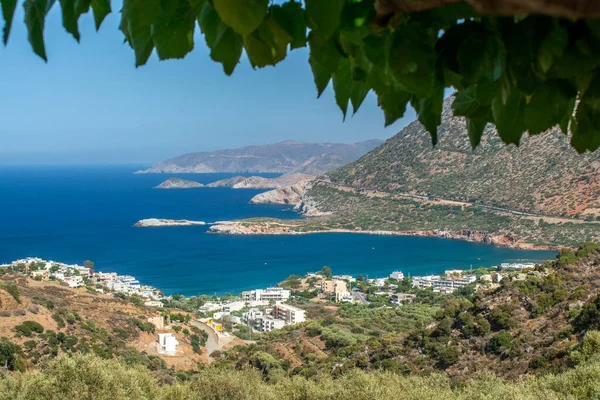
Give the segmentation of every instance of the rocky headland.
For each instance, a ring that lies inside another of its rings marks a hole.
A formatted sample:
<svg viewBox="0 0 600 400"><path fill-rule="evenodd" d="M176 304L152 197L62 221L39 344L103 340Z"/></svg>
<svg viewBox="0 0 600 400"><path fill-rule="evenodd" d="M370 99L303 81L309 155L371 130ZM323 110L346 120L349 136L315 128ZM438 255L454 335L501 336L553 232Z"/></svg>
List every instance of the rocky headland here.
<svg viewBox="0 0 600 400"><path fill-rule="evenodd" d="M205 186L198 182L176 178L171 178L154 187L156 189L181 189L200 188Z"/></svg>
<svg viewBox="0 0 600 400"><path fill-rule="evenodd" d="M438 230L387 231L383 230L363 230L359 228L349 229L310 227L305 226L301 223L263 222L230 221L220 221L211 226L208 232L215 234L242 235L292 235L326 233L347 233L394 236L434 237L448 239L461 240L505 247L527 250L556 250L560 246L541 246L523 242L509 234L480 232L467 230L454 231Z"/></svg>
<svg viewBox="0 0 600 400"><path fill-rule="evenodd" d="M207 184L206 187L227 187L235 189L276 189L291 186L300 183L306 183L315 177L311 175L298 173L293 173L274 178L266 178L258 176L252 176L248 177L238 176L221 180Z"/></svg>
<svg viewBox="0 0 600 400"><path fill-rule="evenodd" d="M224 187L231 188L235 185L249 178L242 176L235 176L233 177L224 179L213 182L206 185L206 187Z"/></svg>
<svg viewBox="0 0 600 400"><path fill-rule="evenodd" d="M206 225L206 223L201 221L179 220L148 218L150 219L143 219L134 224L134 227L155 227L176 226L185 226L202 225Z"/></svg>
<svg viewBox="0 0 600 400"><path fill-rule="evenodd" d="M257 195L252 198L249 203L252 204L275 204L286 205L284 204L296 205L301 202L306 184L304 181L293 185L268 191Z"/></svg>

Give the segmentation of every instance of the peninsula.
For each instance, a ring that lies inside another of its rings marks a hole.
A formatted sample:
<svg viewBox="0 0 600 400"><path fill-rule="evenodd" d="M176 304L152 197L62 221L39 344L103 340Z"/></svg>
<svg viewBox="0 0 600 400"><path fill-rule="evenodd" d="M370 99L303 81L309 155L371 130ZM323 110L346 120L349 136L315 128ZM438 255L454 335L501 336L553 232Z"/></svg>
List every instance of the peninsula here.
<svg viewBox="0 0 600 400"><path fill-rule="evenodd" d="M198 221L192 221L183 219L183 220L160 219L154 218L147 219L143 219L134 224L134 227L153 227L176 226L187 226L202 225L206 225L206 222Z"/></svg>
<svg viewBox="0 0 600 400"><path fill-rule="evenodd" d="M206 187L226 187L236 189L274 189L286 187L301 183L303 184L315 178L315 176L301 173L292 173L273 178L268 178L257 176L252 176L248 177L238 176L221 180L207 184Z"/></svg>
<svg viewBox="0 0 600 400"><path fill-rule="evenodd" d="M154 187L156 189L181 189L200 188L205 186L199 182L177 178L171 178Z"/></svg>
<svg viewBox="0 0 600 400"><path fill-rule="evenodd" d="M303 221L286 221L262 218L260 219L249 219L238 221L220 221L211 226L208 233L234 235L295 235L325 233L347 233L390 236L406 236L433 237L467 241L525 250L556 250L562 246L536 245L522 241L507 233L491 233L478 231L462 230L451 231L435 229L431 230L363 230L359 227L347 228L329 226Z"/></svg>

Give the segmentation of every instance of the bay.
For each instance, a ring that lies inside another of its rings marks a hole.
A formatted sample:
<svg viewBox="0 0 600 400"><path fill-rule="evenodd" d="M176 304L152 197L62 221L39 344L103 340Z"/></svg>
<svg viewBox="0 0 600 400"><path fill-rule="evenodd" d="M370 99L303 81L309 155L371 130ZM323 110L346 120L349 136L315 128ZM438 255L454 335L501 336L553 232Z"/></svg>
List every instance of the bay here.
<svg viewBox="0 0 600 400"><path fill-rule="evenodd" d="M316 271L328 264L335 274L367 275L371 277L384 277L396 269L414 275L442 272L447 269L497 265L503 262L536 261L555 258L555 252L526 251L444 239L336 233L288 236L227 236L207 234L208 226L134 228L133 223L145 218L189 219L210 222L251 217L300 218L289 206L249 205L248 201L263 190L219 188L204 188L180 190L158 190L152 188L171 176L207 183L239 174L133 174L140 166L0 166L0 263L31 256L69 263L81 263L87 259L94 261L99 271L133 275L143 283L157 287L167 294L179 293L184 295L238 293L243 290L274 285L290 275ZM260 174L271 178L276 174Z"/></svg>

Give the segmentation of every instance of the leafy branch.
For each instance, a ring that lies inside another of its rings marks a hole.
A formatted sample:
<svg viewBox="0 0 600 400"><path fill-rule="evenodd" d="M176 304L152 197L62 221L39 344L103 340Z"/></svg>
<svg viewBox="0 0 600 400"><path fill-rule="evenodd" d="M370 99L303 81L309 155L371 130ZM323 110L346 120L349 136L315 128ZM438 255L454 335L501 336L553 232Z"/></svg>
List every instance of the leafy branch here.
<svg viewBox="0 0 600 400"><path fill-rule="evenodd" d="M453 87L456 91L453 113L466 118L468 135L473 147L478 146L486 123L495 123L502 141L518 145L523 133L538 134L558 125L565 134L571 132L571 144L578 152L595 151L600 145L600 20L577 19L583 10L594 16L600 15L600 7L577 1L551 0L547 15L513 15L519 12L540 12L539 0L528 0L511 8L512 2L492 2L481 0L306 0L302 2L291 0L275 4L265 0L123 0L120 28L135 54L136 66L144 65L155 50L160 60L183 57L193 50L196 25L200 28L214 61L221 63L226 74L232 75L244 51L254 69L277 64L286 57L288 51L308 46L310 50L310 65L319 97L332 81L336 102L345 117L350 106L355 114L369 92L375 92L387 126L402 117L409 103L416 111L420 121L431 134L433 144L437 143L437 127L440 123L444 88ZM111 10L110 0L60 0L64 29L79 41L78 19L92 9L97 30ZM44 21L55 0L25 0L23 4L30 45L37 55L47 61L44 41ZM7 43L17 0L0 0L4 22L3 41Z"/></svg>

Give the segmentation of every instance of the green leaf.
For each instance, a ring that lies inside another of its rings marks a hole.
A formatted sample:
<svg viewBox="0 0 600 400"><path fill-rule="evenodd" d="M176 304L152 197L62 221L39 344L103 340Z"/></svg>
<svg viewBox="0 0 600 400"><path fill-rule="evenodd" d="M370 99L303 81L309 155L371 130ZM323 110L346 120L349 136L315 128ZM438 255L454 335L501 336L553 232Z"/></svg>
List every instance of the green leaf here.
<svg viewBox="0 0 600 400"><path fill-rule="evenodd" d="M593 152L600 147L600 114L591 106L582 100L578 106L576 116L573 124L571 142L572 147L581 154L588 150Z"/></svg>
<svg viewBox="0 0 600 400"><path fill-rule="evenodd" d="M460 68L460 72L469 83L487 83L499 81L504 72L506 63L506 50L502 41L494 35L488 32L484 32L477 34L473 34L466 39L460 46L458 50L457 58Z"/></svg>
<svg viewBox="0 0 600 400"><path fill-rule="evenodd" d="M290 45L290 49L305 47L307 42L307 28L304 19L304 11L302 8L301 3L293 1L284 3L282 6L276 5L270 7L272 17L275 22L290 35L292 39Z"/></svg>
<svg viewBox="0 0 600 400"><path fill-rule="evenodd" d="M134 49L137 67L145 64L153 51L154 45L151 34L153 25L158 17L158 13L160 9L160 0L124 0L121 15L120 29L124 34L127 42Z"/></svg>
<svg viewBox="0 0 600 400"><path fill-rule="evenodd" d="M389 78L386 73L385 73L374 68L368 76L368 85L373 88L377 96L379 107L383 110L385 119L385 126L387 127L403 116L406 110L406 107L410 99L410 94L404 91L397 89L394 85L390 83Z"/></svg>
<svg viewBox="0 0 600 400"><path fill-rule="evenodd" d="M375 35L370 35L363 40L363 47L366 58L372 63L377 66L381 66L386 65L387 61L386 54L386 48L387 36Z"/></svg>
<svg viewBox="0 0 600 400"><path fill-rule="evenodd" d="M269 0L213 0L214 6L222 21L236 32L242 35L246 35L254 31L261 24L267 13Z"/></svg>
<svg viewBox="0 0 600 400"><path fill-rule="evenodd" d="M91 0L75 0L74 6L75 12L77 19L83 14L87 13L89 11L91 4Z"/></svg>
<svg viewBox="0 0 600 400"><path fill-rule="evenodd" d="M309 61L313 75L315 84L317 88L318 97L320 97L328 85L331 79L332 74L317 61L315 59L311 54Z"/></svg>
<svg viewBox="0 0 600 400"><path fill-rule="evenodd" d="M249 59L253 67L263 67L269 65L274 65L285 58L288 44L292 41L292 36L287 33L275 20L270 14L253 33L244 36L244 46Z"/></svg>
<svg viewBox="0 0 600 400"><path fill-rule="evenodd" d="M338 69L338 64L342 56L336 38L333 37L325 41L311 32L308 39L310 46L310 57L317 62L331 74L335 73Z"/></svg>
<svg viewBox="0 0 600 400"><path fill-rule="evenodd" d="M505 103L501 94L499 94L492 100L492 111L494 119L500 138L507 144L513 143L519 145L521 136L526 129L524 123L524 119L525 97L514 87L508 94Z"/></svg>
<svg viewBox="0 0 600 400"><path fill-rule="evenodd" d="M588 27L592 33L595 37L600 38L600 20L596 19L592 19L594 20L586 20L586 23Z"/></svg>
<svg viewBox="0 0 600 400"><path fill-rule="evenodd" d="M8 41L10 34L11 27L14 14L16 8L17 0L0 0L2 8L2 13L5 23L3 30L3 40L5 46Z"/></svg>
<svg viewBox="0 0 600 400"><path fill-rule="evenodd" d="M198 24L203 34L204 34L206 43L209 48L213 47L217 39L220 29L223 24L214 8L210 3L211 2L206 2L198 18Z"/></svg>
<svg viewBox="0 0 600 400"><path fill-rule="evenodd" d="M530 134L537 134L545 131L560 123L570 113L572 113L571 104L577 94L576 89L572 87L568 81L562 80L550 80L538 87L529 100L525 108L524 119L525 125Z"/></svg>
<svg viewBox="0 0 600 400"><path fill-rule="evenodd" d="M28 39L34 52L45 61L47 62L47 58L46 53L43 35L46 15L49 10L55 1L41 0L26 0L24 3L25 17L25 21L28 31Z"/></svg>
<svg viewBox="0 0 600 400"><path fill-rule="evenodd" d="M432 93L430 96L423 98L419 98L415 96L410 100L413 107L417 112L418 119L431 135L432 143L435 147L438 139L437 134L437 128L441 123L441 118L444 96L444 88L442 83L437 78L434 83Z"/></svg>
<svg viewBox="0 0 600 400"><path fill-rule="evenodd" d="M63 26L67 32L71 34L75 39L78 43L80 40L80 36L78 26L78 19L79 15L76 14L75 5L75 0L60 0L62 15Z"/></svg>
<svg viewBox="0 0 600 400"><path fill-rule="evenodd" d="M471 118L467 118L467 130L469 138L470 144L474 150L480 144L482 135L488 121L485 119Z"/></svg>
<svg viewBox="0 0 600 400"><path fill-rule="evenodd" d="M407 27L398 28L393 35L387 59L391 70L397 83L406 91L413 93L422 98L428 97L433 87L432 83L435 81L434 72L436 58L436 54L434 48L435 38L430 31L416 27Z"/></svg>
<svg viewBox="0 0 600 400"><path fill-rule="evenodd" d="M403 117L410 98L410 95L406 92L394 90L389 88L385 93L378 93L378 104L382 109L384 113L386 127L392 124L399 119Z"/></svg>
<svg viewBox="0 0 600 400"><path fill-rule="evenodd" d="M474 85L465 90L458 92L455 96L452 106L453 114L459 116L464 116L470 118L480 118L482 119L489 118L490 112L490 107L480 104L473 94L474 90Z"/></svg>
<svg viewBox="0 0 600 400"><path fill-rule="evenodd" d="M600 72L594 76L585 92L582 96L577 108L576 114L572 129L571 145L581 154L587 150L594 151L600 147Z"/></svg>
<svg viewBox="0 0 600 400"><path fill-rule="evenodd" d="M306 0L305 3L306 13L309 27L325 39L328 39L336 30L340 24L341 16L341 12L345 2L345 0Z"/></svg>
<svg viewBox="0 0 600 400"><path fill-rule="evenodd" d="M343 32L346 37L357 45L361 44L363 39L371 33L371 24L376 15L374 0L354 0L345 2L344 6L342 10L339 28L341 32Z"/></svg>
<svg viewBox="0 0 600 400"><path fill-rule="evenodd" d="M350 98L352 85L351 72L351 66L349 60L343 57L338 64L338 70L333 76L333 86L335 93L335 99L338 106L343 114L343 119L345 120L347 112L348 104Z"/></svg>
<svg viewBox="0 0 600 400"><path fill-rule="evenodd" d="M106 16L112 11L111 9L110 0L91 0L91 6L93 11L96 29L98 31L100 27Z"/></svg>
<svg viewBox="0 0 600 400"><path fill-rule="evenodd" d="M367 95L370 90L368 83L364 81L359 81L353 80L351 90L350 99L353 109L353 116L357 112Z"/></svg>
<svg viewBox="0 0 600 400"><path fill-rule="evenodd" d="M193 37L195 25L195 18L194 11L188 0L162 0L163 9L152 28L152 38L156 47L157 53L161 60L177 58L182 58L194 49L194 41Z"/></svg>
<svg viewBox="0 0 600 400"><path fill-rule="evenodd" d="M211 58L215 61L220 62L223 66L224 72L228 75L232 74L240 59L243 47L243 40L242 36L233 31L234 30L223 24L220 29L215 42L211 50Z"/></svg>
<svg viewBox="0 0 600 400"><path fill-rule="evenodd" d="M541 43L538 51L537 58L538 64L542 72L546 73L550 68L556 59L562 57L567 46L569 39L568 34L565 28L561 26L559 22L555 21L552 26L551 30Z"/></svg>
<svg viewBox="0 0 600 400"><path fill-rule="evenodd" d="M572 97L574 98L571 98L567 107L567 110L562 120L560 121L559 126L563 134L568 135L569 133L569 124L570 124L572 120L576 102L576 97Z"/></svg>

